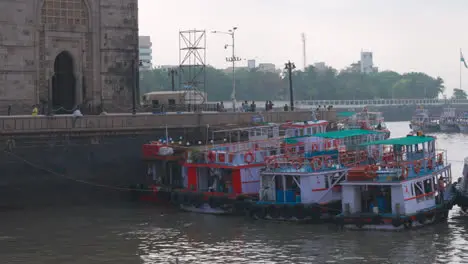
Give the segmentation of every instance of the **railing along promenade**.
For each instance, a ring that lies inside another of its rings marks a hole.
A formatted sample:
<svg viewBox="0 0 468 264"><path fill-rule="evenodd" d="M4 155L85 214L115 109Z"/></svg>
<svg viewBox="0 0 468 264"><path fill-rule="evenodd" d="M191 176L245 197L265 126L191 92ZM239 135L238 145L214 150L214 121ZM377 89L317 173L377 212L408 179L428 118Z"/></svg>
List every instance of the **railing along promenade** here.
<svg viewBox="0 0 468 264"><path fill-rule="evenodd" d="M175 112L155 114L156 113L138 113L134 115L130 113L97 115L86 115L77 118L71 115L61 115L47 116L41 115L35 116L27 115L5 116L0 116L0 135L6 136L13 135L61 133L124 133L129 132L133 134L150 130L171 129L176 128L219 127L224 127L232 125L242 126L250 125L258 121L259 116L262 116L264 122L280 123L289 121L300 120L311 120L311 111L304 111L284 112L277 111L257 113L249 112ZM336 115L336 111L320 111L318 118L335 121Z"/></svg>
<svg viewBox="0 0 468 264"><path fill-rule="evenodd" d="M416 105L468 105L468 99L374 99L372 100L299 100L295 102L296 106L302 108L317 106L332 105L335 107L354 107L377 106L393 106Z"/></svg>

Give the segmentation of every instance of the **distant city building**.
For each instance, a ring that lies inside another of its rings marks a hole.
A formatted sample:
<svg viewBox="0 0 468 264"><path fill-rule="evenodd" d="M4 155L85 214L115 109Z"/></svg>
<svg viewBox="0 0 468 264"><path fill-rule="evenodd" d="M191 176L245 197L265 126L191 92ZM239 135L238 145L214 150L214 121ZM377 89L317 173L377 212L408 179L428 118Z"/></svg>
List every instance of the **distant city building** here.
<svg viewBox="0 0 468 264"><path fill-rule="evenodd" d="M165 70L175 69L173 68L177 69L180 67L177 65L160 65L155 68Z"/></svg>
<svg viewBox="0 0 468 264"><path fill-rule="evenodd" d="M367 74L375 72L378 72L378 68L373 66L373 53L371 52L366 52L362 51L360 55L360 61L351 64L346 68L343 70L346 72L358 72L362 73Z"/></svg>
<svg viewBox="0 0 468 264"><path fill-rule="evenodd" d="M313 66L316 70L320 72L320 71L324 71L327 70L328 66L324 63L326 62L316 62L318 63L314 63Z"/></svg>
<svg viewBox="0 0 468 264"><path fill-rule="evenodd" d="M247 64L248 69L255 69L256 67L256 60L249 60L248 59Z"/></svg>
<svg viewBox="0 0 468 264"><path fill-rule="evenodd" d="M276 67L273 63L259 63L258 68L259 71L266 72L270 72L275 73L277 72Z"/></svg>
<svg viewBox="0 0 468 264"><path fill-rule="evenodd" d="M362 51L360 57L360 72L362 73L366 73L366 74L374 72L373 61L373 53L371 52L366 52Z"/></svg>
<svg viewBox="0 0 468 264"><path fill-rule="evenodd" d="M149 70L152 68L152 44L150 36L139 36L139 58L141 63L140 64L140 71Z"/></svg>

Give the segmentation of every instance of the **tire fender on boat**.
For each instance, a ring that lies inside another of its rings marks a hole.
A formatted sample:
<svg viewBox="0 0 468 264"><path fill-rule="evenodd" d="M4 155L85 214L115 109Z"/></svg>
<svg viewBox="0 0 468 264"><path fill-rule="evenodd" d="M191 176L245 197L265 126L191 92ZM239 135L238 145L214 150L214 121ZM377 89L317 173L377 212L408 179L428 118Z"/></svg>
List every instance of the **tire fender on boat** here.
<svg viewBox="0 0 468 264"><path fill-rule="evenodd" d="M208 203L211 208L216 208L218 207L217 198L216 196L210 196L208 199Z"/></svg>
<svg viewBox="0 0 468 264"><path fill-rule="evenodd" d="M294 204L293 213L294 211L293 215L298 219L300 219L300 220L305 218L305 214L304 209L305 209L303 204L296 204L295 206Z"/></svg>
<svg viewBox="0 0 468 264"><path fill-rule="evenodd" d="M412 228L412 220L410 219L408 219L404 221L403 224L405 228L405 229L409 229Z"/></svg>
<svg viewBox="0 0 468 264"><path fill-rule="evenodd" d="M375 215L372 219L372 223L375 225L379 225L382 224L382 217L379 215Z"/></svg>
<svg viewBox="0 0 468 264"><path fill-rule="evenodd" d="M265 219L266 215L266 208L263 206L260 206L256 207L254 215L259 219Z"/></svg>
<svg viewBox="0 0 468 264"><path fill-rule="evenodd" d="M358 218L356 220L356 224L355 224L357 228L361 229L364 225L364 223L362 219Z"/></svg>
<svg viewBox="0 0 468 264"><path fill-rule="evenodd" d="M281 209L281 216L283 216L283 218L288 219L292 217L293 216L292 207L289 205L284 205Z"/></svg>
<svg viewBox="0 0 468 264"><path fill-rule="evenodd" d="M279 217L279 210L275 207L277 206L271 205L269 206L264 210L266 210L266 214L272 218L273 219L275 219Z"/></svg>
<svg viewBox="0 0 468 264"><path fill-rule="evenodd" d="M416 219L420 224L424 224L426 220L426 216L422 213L420 213L416 215Z"/></svg>
<svg viewBox="0 0 468 264"><path fill-rule="evenodd" d="M397 228L401 226L403 223L402 219L398 218L393 218L392 221L392 226Z"/></svg>

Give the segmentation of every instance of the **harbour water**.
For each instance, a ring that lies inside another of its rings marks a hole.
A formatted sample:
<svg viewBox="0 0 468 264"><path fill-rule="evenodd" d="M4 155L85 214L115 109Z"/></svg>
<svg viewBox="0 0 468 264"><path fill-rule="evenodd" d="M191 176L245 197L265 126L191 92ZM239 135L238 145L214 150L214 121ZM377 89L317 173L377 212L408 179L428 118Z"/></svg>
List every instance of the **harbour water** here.
<svg viewBox="0 0 468 264"><path fill-rule="evenodd" d="M125 264L140 263L144 264L163 263L188 263L391 263L468 263L468 217L462 216L457 207L453 210L447 223L434 225L422 229L399 233L360 231L342 231L331 225L302 225L257 221L239 217L225 217L184 213L170 207L131 204L80 206L28 209L0 212L0 263L50 264L99 263ZM465 147L468 143L468 135L456 134L436 134L438 138L438 148L447 149L452 166L454 181L458 178L462 168L462 160L468 153ZM409 131L408 122L387 123L392 133L392 137L404 136Z"/></svg>

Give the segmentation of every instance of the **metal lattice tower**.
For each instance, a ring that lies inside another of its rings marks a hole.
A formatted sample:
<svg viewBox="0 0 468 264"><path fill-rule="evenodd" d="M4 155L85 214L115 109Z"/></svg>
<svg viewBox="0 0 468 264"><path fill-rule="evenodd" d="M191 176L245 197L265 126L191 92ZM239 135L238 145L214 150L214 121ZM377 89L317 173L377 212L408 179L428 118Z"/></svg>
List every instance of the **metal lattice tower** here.
<svg viewBox="0 0 468 264"><path fill-rule="evenodd" d="M179 32L179 89L185 91L184 96L186 104L203 104L206 100L205 96L206 92L205 88L206 74L205 70L206 66L206 30L195 30L187 30Z"/></svg>

